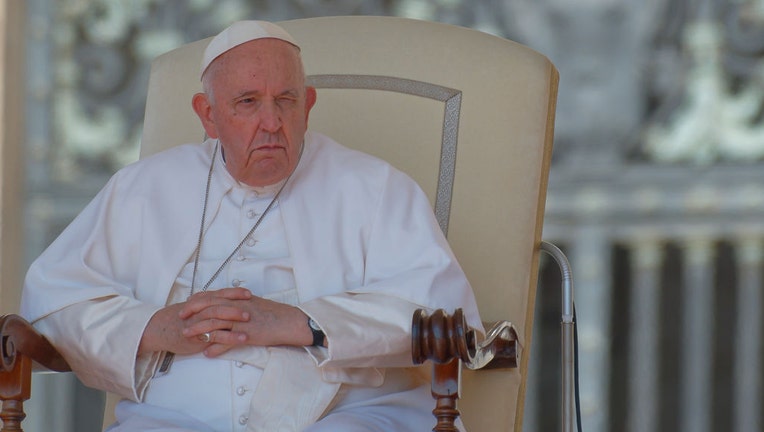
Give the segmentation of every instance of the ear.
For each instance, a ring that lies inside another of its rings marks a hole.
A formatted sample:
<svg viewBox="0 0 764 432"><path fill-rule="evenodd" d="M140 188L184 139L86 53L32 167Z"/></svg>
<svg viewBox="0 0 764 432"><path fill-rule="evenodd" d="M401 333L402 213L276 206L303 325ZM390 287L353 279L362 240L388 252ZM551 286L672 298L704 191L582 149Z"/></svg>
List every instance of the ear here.
<svg viewBox="0 0 764 432"><path fill-rule="evenodd" d="M218 138L218 135L214 120L212 116L212 107L206 94L204 93L196 93L192 99L192 106L200 120L205 131L208 137L213 138Z"/></svg>
<svg viewBox="0 0 764 432"><path fill-rule="evenodd" d="M317 93L315 88L308 86L306 89L305 113L305 120L307 125L310 111L315 104L317 99Z"/></svg>

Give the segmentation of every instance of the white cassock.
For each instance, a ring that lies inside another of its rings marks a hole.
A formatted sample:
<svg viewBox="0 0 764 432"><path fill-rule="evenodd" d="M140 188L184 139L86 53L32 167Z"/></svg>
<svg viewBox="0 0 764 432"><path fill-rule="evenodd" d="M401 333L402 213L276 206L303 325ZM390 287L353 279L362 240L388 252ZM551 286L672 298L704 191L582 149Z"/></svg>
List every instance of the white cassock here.
<svg viewBox="0 0 764 432"><path fill-rule="evenodd" d="M308 131L299 165L262 223L208 289L243 285L259 296L297 306L318 322L328 337L328 347L241 347L213 360L200 355L176 357L168 375L155 376L160 354L135 357L143 330L154 312L167 304L184 301L189 295L206 182L215 141L176 147L123 168L49 248L30 266L22 298L22 314L52 340L84 384L125 397L118 407L116 431L178 430L219 431L429 430L433 426L432 399L420 369L412 368L410 331L412 315L417 308L464 310L469 325L482 330L473 293L439 228L426 197L413 180L383 161L344 147L322 135ZM275 188L250 188L239 184L228 174L219 153L210 185L205 231L195 289L199 290L251 228L275 194Z"/></svg>

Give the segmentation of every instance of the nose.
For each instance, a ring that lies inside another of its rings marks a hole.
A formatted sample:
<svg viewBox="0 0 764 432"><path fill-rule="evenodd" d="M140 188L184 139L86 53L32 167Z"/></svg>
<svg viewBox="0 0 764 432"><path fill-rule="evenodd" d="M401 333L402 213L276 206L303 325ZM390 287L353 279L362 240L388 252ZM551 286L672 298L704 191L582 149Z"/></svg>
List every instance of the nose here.
<svg viewBox="0 0 764 432"><path fill-rule="evenodd" d="M280 113L276 104L272 101L262 104L259 114L260 116L260 128L268 132L275 132L280 129L282 123Z"/></svg>

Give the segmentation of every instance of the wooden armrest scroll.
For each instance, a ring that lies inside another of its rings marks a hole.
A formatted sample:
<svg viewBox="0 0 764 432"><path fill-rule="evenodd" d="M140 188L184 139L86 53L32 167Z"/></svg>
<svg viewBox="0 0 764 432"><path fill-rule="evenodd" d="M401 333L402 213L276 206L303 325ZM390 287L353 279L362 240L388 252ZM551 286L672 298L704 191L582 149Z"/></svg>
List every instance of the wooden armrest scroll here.
<svg viewBox="0 0 764 432"><path fill-rule="evenodd" d="M457 309L451 317L440 308L429 317L422 308L415 312L412 325L412 354L415 364L420 364L428 360L438 363L446 363L454 359L460 359L466 367L473 370L481 369L516 368L521 351L518 334L514 326L509 321L500 321L496 323L488 330L485 339L478 344L475 330L468 327L462 309Z"/></svg>
<svg viewBox="0 0 764 432"><path fill-rule="evenodd" d="M40 365L49 370L60 372L67 372L72 369L52 344L27 321L18 315L11 314L0 317L0 335L2 339L2 362L0 371L7 371L12 369L15 360L19 354L29 358Z"/></svg>
<svg viewBox="0 0 764 432"><path fill-rule="evenodd" d="M26 416L23 409L23 402L29 399L31 391L31 376L33 362L53 371L69 371L70 367L48 340L33 328L30 323L18 315L11 314L0 317L0 399L3 403L0 418L3 422L1 432L22 432L21 423Z"/></svg>
<svg viewBox="0 0 764 432"><path fill-rule="evenodd" d="M430 317L422 308L414 312L412 327L412 357L415 364L421 364L428 360L433 361L432 394L436 401L436 406L433 413L438 421L433 431L439 432L456 432L455 421L459 414L456 404L459 394L459 361L472 370L482 369L517 368L521 350L518 334L513 325L507 321L496 322L487 332L486 337L482 342L478 342L475 330L468 327L462 309L457 309L451 317L443 309L436 310Z"/></svg>

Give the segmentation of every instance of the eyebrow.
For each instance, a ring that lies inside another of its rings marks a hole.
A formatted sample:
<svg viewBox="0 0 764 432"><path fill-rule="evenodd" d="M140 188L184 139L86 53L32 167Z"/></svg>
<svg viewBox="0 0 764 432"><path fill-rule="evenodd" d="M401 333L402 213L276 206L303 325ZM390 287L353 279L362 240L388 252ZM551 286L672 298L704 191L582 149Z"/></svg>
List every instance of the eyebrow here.
<svg viewBox="0 0 764 432"><path fill-rule="evenodd" d="M251 96L257 97L262 96L262 92L258 90L246 90L248 91L243 91L235 95L235 99L246 97L253 97ZM293 89L288 89L276 95L277 96L286 96L297 97L301 94L298 89L292 88Z"/></svg>

